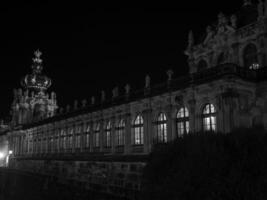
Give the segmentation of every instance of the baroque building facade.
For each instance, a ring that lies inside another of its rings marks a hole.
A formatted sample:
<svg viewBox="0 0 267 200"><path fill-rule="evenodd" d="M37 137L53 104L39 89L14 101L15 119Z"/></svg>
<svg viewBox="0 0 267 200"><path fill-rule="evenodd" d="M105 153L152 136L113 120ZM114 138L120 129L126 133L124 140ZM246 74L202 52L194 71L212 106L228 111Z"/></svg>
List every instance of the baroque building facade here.
<svg viewBox="0 0 267 200"><path fill-rule="evenodd" d="M236 15L228 16L220 13L216 24L206 27L205 39L197 42L191 30L189 34L188 43L185 53L188 57L189 75L174 79L172 70L167 71L167 80L163 84L152 86L150 82L150 77L146 75L144 89L137 91L132 91L129 85L125 86L123 94L119 94L119 88L114 88L112 98L107 98L104 91L101 92L101 101L97 102L93 96L90 101L75 102L73 107L68 106L64 109L58 109L55 92L48 95L47 90L51 84L51 80L42 74L42 66L41 53L37 51L33 60L33 73L21 80L24 90L20 89L14 91L14 101L12 105L12 120L9 133L10 148L14 152L10 158L10 167L50 174L57 177L63 177L82 182L88 189L95 189L119 195L126 195L140 190L141 173L148 155L151 151L154 144L169 142L190 132L209 131L227 133L236 128L243 127L261 126L267 129L267 2L260 2L256 5L247 0Z"/></svg>

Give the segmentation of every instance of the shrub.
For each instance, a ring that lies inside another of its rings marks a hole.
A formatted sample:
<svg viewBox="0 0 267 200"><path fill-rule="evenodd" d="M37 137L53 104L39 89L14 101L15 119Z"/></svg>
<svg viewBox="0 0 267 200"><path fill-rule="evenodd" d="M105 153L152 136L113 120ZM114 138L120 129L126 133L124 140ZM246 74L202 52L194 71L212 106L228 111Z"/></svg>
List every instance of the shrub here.
<svg viewBox="0 0 267 200"><path fill-rule="evenodd" d="M143 199L177 199L181 200L200 199L225 199L223 200L233 199L237 200L242 199L267 199L267 135L264 130L257 128L251 129L238 129L229 134L213 133L196 133L187 135L172 142L167 144L156 145L153 150L144 171L142 195Z"/></svg>

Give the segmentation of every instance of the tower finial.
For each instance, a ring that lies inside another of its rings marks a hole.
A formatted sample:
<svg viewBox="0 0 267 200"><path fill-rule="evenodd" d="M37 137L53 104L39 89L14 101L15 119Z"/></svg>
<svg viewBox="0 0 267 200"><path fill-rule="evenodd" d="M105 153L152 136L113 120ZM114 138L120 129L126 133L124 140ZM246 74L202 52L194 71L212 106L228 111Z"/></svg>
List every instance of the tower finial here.
<svg viewBox="0 0 267 200"><path fill-rule="evenodd" d="M42 59L40 58L42 54L42 53L38 48L34 53L35 58L34 56L33 61L34 63L38 63L41 64L42 63Z"/></svg>
<svg viewBox="0 0 267 200"><path fill-rule="evenodd" d="M32 67L33 71L35 74L39 74L41 73L43 68L42 65L42 59L40 58L42 54L42 52L38 49L34 52L34 56L36 56L31 60L33 60L33 64Z"/></svg>

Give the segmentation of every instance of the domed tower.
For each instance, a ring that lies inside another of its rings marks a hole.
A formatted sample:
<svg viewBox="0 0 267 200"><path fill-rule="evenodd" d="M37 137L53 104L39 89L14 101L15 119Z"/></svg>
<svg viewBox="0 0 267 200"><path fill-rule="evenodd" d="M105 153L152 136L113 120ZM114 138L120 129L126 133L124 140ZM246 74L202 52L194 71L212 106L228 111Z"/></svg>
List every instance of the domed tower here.
<svg viewBox="0 0 267 200"><path fill-rule="evenodd" d="M27 75L21 80L21 84L24 89L24 93L22 89L14 90L14 100L12 106L12 119L13 125L24 124L29 123L50 117L54 115L57 108L56 94L53 91L50 96L46 91L51 85L51 79L44 75L42 73L43 66L41 57L42 53L38 50L34 52L35 57L33 59L32 69L32 73Z"/></svg>

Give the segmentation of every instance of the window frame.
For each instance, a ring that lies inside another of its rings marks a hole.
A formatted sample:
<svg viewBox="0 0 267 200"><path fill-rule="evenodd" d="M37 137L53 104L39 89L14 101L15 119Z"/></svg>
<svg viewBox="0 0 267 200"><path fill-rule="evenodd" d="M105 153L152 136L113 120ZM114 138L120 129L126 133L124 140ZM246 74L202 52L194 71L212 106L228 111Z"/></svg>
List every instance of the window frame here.
<svg viewBox="0 0 267 200"><path fill-rule="evenodd" d="M144 120L142 115L140 114L138 114L133 122L132 129L133 127L133 139L132 144L135 145L144 145Z"/></svg>
<svg viewBox="0 0 267 200"><path fill-rule="evenodd" d="M202 127L203 131L214 132L218 131L217 130L217 110L213 103L208 103L204 105L202 109Z"/></svg>
<svg viewBox="0 0 267 200"><path fill-rule="evenodd" d="M124 146L125 142L125 132L126 124L124 119L120 119L116 127L115 128L115 146Z"/></svg>
<svg viewBox="0 0 267 200"><path fill-rule="evenodd" d="M189 118L190 114L188 108L185 106L181 107L180 108L177 112L176 115L176 123L177 135L178 137L182 137L184 134L188 134L190 131L190 122ZM179 116L180 114L181 112L181 116Z"/></svg>
<svg viewBox="0 0 267 200"><path fill-rule="evenodd" d="M165 113L162 112L158 114L156 124L156 142L159 143L166 143L167 141L167 118Z"/></svg>

